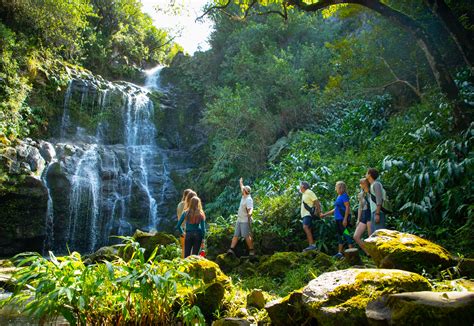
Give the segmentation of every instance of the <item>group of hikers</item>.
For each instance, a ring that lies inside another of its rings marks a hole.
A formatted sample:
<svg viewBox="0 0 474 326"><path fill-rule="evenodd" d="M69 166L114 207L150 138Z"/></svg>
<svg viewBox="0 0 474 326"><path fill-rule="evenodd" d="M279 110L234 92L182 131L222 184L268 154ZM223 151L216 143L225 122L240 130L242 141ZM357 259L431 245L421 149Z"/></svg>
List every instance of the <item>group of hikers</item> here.
<svg viewBox="0 0 474 326"><path fill-rule="evenodd" d="M345 243L351 249L355 241L369 257L361 237L367 229L369 237L376 230L385 228L385 210L382 203L386 200L386 192L378 179L379 173L375 168L369 168L364 178L360 179L360 191L358 195L359 206L357 214L356 229L352 238L349 231L351 223L351 212L346 184L342 181L338 181L335 186L335 190L338 195L334 203L334 208L327 212L323 213L318 198L307 182L301 182L299 187L302 195L300 211L304 230L309 246L302 251L317 249L313 235L313 221L328 216L334 215L338 244L338 253L333 257L342 258ZM178 223L177 228L181 236L181 243L184 258L190 255L198 255L201 247L203 249L206 230L205 223L206 217L202 207L201 200L193 190L187 188L183 193L183 197L177 208ZM250 257L255 255L252 233L253 200L251 196L251 187L243 184L243 180L241 177L239 181L242 196L238 212L238 216L235 226L235 231L227 254L235 255L235 249L240 238L245 238ZM184 222L185 231L181 228Z"/></svg>

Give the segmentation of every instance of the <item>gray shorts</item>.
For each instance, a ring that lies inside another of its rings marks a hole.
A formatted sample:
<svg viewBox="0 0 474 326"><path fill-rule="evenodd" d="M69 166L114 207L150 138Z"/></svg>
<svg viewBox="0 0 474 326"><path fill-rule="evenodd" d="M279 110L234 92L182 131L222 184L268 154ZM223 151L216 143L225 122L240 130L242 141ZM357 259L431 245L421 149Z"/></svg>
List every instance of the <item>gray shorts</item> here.
<svg viewBox="0 0 474 326"><path fill-rule="evenodd" d="M245 238L249 236L250 234L250 227L249 223L237 221L235 227L234 237L239 237Z"/></svg>
<svg viewBox="0 0 474 326"><path fill-rule="evenodd" d="M380 212L380 219L379 223L375 223L375 212L371 213L371 233L375 232L377 230L386 228L386 221L385 214L382 212Z"/></svg>

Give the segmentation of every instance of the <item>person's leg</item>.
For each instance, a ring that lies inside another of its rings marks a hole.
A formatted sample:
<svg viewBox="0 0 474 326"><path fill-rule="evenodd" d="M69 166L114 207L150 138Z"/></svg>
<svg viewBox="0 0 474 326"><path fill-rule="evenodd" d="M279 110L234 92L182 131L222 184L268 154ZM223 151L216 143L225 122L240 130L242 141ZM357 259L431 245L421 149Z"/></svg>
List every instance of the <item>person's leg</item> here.
<svg viewBox="0 0 474 326"><path fill-rule="evenodd" d="M248 223L241 223L241 236L244 237L249 251L249 254L253 254L254 250L253 243L253 241L250 230L250 224Z"/></svg>
<svg viewBox="0 0 474 326"><path fill-rule="evenodd" d="M191 236L190 233L192 232L187 232L185 236L185 240L184 249L185 247L184 254L184 258L188 257L190 255L192 246L191 240Z"/></svg>
<svg viewBox="0 0 474 326"><path fill-rule="evenodd" d="M334 256L341 259L343 256L342 251L343 253L343 233L344 229L341 221L336 220L336 232L338 243L338 253Z"/></svg>
<svg viewBox="0 0 474 326"><path fill-rule="evenodd" d="M370 220L369 220L366 225L367 226L367 230L368 236L370 236L372 232L372 224Z"/></svg>
<svg viewBox="0 0 474 326"><path fill-rule="evenodd" d="M234 235L231 241L231 243L230 248L228 252L234 253L234 250L237 245L238 241L241 236L242 232L241 227L241 223L237 221L235 227Z"/></svg>
<svg viewBox="0 0 474 326"><path fill-rule="evenodd" d="M193 232L192 249L192 255L198 255L199 253L200 248L202 240L202 234L199 232Z"/></svg>
<svg viewBox="0 0 474 326"><path fill-rule="evenodd" d="M354 238L355 242L359 245L362 250L368 255L367 251L366 251L364 242L363 241L361 238L362 235L366 229L367 225L361 222L357 225L357 226L356 230L354 234Z"/></svg>
<svg viewBox="0 0 474 326"><path fill-rule="evenodd" d="M314 245L314 240L312 232L312 220L311 216L305 216L303 219L303 228L307 238L307 240L310 246L313 245Z"/></svg>
<svg viewBox="0 0 474 326"><path fill-rule="evenodd" d="M184 253L185 255L185 234L182 234L184 235L180 237L180 242L182 253L181 257L184 258L185 258Z"/></svg>

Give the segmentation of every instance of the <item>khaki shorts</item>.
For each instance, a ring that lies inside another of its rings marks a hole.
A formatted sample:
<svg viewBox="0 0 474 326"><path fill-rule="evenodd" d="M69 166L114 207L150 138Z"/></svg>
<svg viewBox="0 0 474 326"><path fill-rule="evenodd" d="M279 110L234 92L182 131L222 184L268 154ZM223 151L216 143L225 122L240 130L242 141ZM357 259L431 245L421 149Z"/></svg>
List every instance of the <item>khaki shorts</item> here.
<svg viewBox="0 0 474 326"><path fill-rule="evenodd" d="M236 221L236 224L235 228L234 237L240 237L245 238L249 236L250 234L250 228L249 223Z"/></svg>

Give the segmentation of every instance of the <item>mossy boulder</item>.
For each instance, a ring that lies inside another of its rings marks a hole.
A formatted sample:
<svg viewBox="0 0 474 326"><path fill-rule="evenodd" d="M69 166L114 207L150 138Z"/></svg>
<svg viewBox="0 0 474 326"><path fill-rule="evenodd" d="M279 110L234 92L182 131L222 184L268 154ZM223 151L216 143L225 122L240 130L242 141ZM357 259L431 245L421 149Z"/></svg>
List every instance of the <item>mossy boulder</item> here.
<svg viewBox="0 0 474 326"><path fill-rule="evenodd" d="M95 252L87 256L84 260L84 264L90 264L97 263L105 261L111 261L115 260L119 257L118 255L118 251L117 247L111 246L106 246L100 248Z"/></svg>
<svg viewBox="0 0 474 326"><path fill-rule="evenodd" d="M137 229L132 237L140 244L141 247L145 249L145 258L148 258L154 250L157 247L161 245L164 246L172 244L178 244L178 240L172 235L167 233L161 232L151 233L142 231Z"/></svg>
<svg viewBox="0 0 474 326"><path fill-rule="evenodd" d="M229 277L222 272L219 266L215 263L202 257L198 256L188 256L184 261L184 271L194 278L201 279L206 284L217 282L221 284L225 287L229 286L231 282Z"/></svg>
<svg viewBox="0 0 474 326"><path fill-rule="evenodd" d="M383 296L376 300L368 304L366 312L368 318L371 324L378 325L384 324L391 325L470 325L474 323L474 292L438 292L422 291L417 292L394 294Z"/></svg>
<svg viewBox="0 0 474 326"><path fill-rule="evenodd" d="M469 278L474 279L474 259L470 258L463 258L459 260L458 265L458 269L461 276L464 276Z"/></svg>
<svg viewBox="0 0 474 326"><path fill-rule="evenodd" d="M437 281L433 282L433 286L435 291L440 292L451 292L455 291L464 292L474 292L474 281L465 279L454 279L456 280L451 280Z"/></svg>
<svg viewBox="0 0 474 326"><path fill-rule="evenodd" d="M225 291L224 285L216 281L210 284L206 284L203 291L196 294L196 304L200 309L203 314L208 320L211 319L215 311L219 309L222 304L222 301L224 297Z"/></svg>
<svg viewBox="0 0 474 326"><path fill-rule="evenodd" d="M268 297L265 292L259 289L253 289L247 296L247 307L254 307L259 309L263 309L265 306Z"/></svg>
<svg viewBox="0 0 474 326"><path fill-rule="evenodd" d="M234 255L225 254L221 254L216 257L216 262L225 273L229 273L230 272L241 264L241 262L239 258Z"/></svg>
<svg viewBox="0 0 474 326"><path fill-rule="evenodd" d="M213 322L212 325L213 326L250 326L251 324L250 322L244 319L240 318L224 318Z"/></svg>
<svg viewBox="0 0 474 326"><path fill-rule="evenodd" d="M279 277L283 276L297 264L300 259L299 253L295 252L278 252L264 260L258 267L258 271L263 274L268 275L274 277Z"/></svg>
<svg viewBox="0 0 474 326"><path fill-rule="evenodd" d="M310 316L314 317L318 321L318 325L343 325L366 324L367 320L365 313L365 308L370 301L374 300L382 295L401 292L431 290L431 284L423 277L415 273L400 270L390 269L347 269L338 271L325 273L310 282L302 291L303 298L303 302Z"/></svg>
<svg viewBox="0 0 474 326"><path fill-rule="evenodd" d="M275 277L281 277L296 266L303 264L310 264L322 270L326 270L333 265L333 262L329 256L318 251L309 251L304 253L298 252L280 252L276 253L271 256L263 257L257 269L259 273Z"/></svg>
<svg viewBox="0 0 474 326"><path fill-rule="evenodd" d="M453 264L452 258L447 250L440 246L432 242L412 234L398 232L393 230L381 229L373 233L369 238L365 240L366 248L379 268L394 268L417 272L426 269L436 268L440 265L443 269Z"/></svg>
<svg viewBox="0 0 474 326"><path fill-rule="evenodd" d="M272 324L277 326L296 325L310 325L315 324L314 319L309 315L307 310L303 303L302 290L298 290L291 293L287 296L283 298L271 301L265 305L265 309L270 317Z"/></svg>

